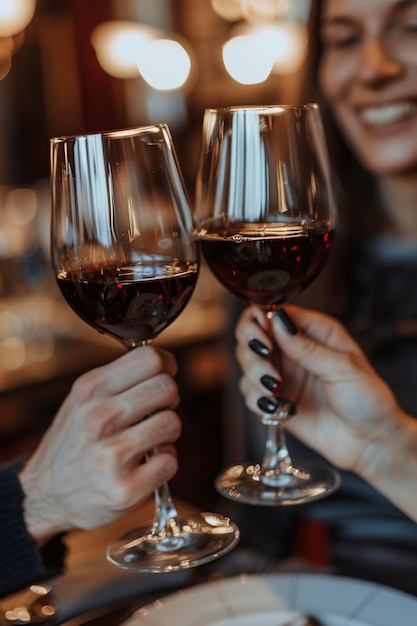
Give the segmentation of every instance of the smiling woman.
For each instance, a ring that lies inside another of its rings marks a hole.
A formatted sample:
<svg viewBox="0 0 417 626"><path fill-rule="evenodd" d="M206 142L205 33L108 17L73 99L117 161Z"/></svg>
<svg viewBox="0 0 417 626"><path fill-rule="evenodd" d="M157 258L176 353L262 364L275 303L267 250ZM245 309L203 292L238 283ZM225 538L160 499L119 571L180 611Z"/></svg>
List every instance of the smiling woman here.
<svg viewBox="0 0 417 626"><path fill-rule="evenodd" d="M323 53L320 72L320 87L347 141L364 165L376 174L389 175L416 167L417 147L414 138L417 131L416 81L417 71L417 2L394 2L390 0L374 0L364 3L359 0L341 1L336 2L326 2L321 21L321 34L323 45Z"/></svg>
<svg viewBox="0 0 417 626"><path fill-rule="evenodd" d="M333 313L342 320L362 347L375 368L393 390L402 408L417 418L416 370L417 366L417 185L417 0L324 0L314 2L310 34L310 84L304 99L318 101L323 112L339 197L339 222L330 263L314 284L298 299L298 303ZM275 545L275 558L286 556L296 547L297 527L304 528L305 518L320 522L329 532L329 545L325 547L329 561L339 572L381 582L417 594L417 582L413 573L417 562L416 525L355 474L344 471L340 490L325 501L305 506L300 510L268 512L269 532L261 539L270 555ZM257 458L263 445L262 431L250 415L246 421L247 458ZM245 510L240 524L244 540L256 526L259 514L265 530L265 513ZM293 438L288 444L293 457L303 463L313 452ZM254 545L262 551L257 535ZM265 366L264 375L271 371Z"/></svg>

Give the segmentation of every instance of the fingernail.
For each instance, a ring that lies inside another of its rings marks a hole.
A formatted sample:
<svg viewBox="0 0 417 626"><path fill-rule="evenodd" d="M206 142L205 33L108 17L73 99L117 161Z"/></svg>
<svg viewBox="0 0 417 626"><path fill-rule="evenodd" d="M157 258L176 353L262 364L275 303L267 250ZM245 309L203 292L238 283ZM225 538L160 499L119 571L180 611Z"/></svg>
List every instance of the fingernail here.
<svg viewBox="0 0 417 626"><path fill-rule="evenodd" d="M257 402L258 407L264 412L272 414L276 411L278 405L276 400L274 398L264 397L260 397Z"/></svg>
<svg viewBox="0 0 417 626"><path fill-rule="evenodd" d="M282 384L280 381L273 377L268 375L263 375L260 379L260 381L266 389L267 389L275 395L278 393L282 386Z"/></svg>
<svg viewBox="0 0 417 626"><path fill-rule="evenodd" d="M268 347L263 343L257 339L253 339L248 342L250 349L258 355L263 357L267 357L270 355L270 351Z"/></svg>
<svg viewBox="0 0 417 626"><path fill-rule="evenodd" d="M293 402L282 396L279 396L274 398L268 397L260 397L257 402L258 407L264 412L272 414L277 413L279 417L284 418L295 415L297 411L296 406Z"/></svg>
<svg viewBox="0 0 417 626"><path fill-rule="evenodd" d="M275 311L276 318L280 321L282 325L289 334L293 335L297 334L298 330L294 323L285 310L280 308Z"/></svg>

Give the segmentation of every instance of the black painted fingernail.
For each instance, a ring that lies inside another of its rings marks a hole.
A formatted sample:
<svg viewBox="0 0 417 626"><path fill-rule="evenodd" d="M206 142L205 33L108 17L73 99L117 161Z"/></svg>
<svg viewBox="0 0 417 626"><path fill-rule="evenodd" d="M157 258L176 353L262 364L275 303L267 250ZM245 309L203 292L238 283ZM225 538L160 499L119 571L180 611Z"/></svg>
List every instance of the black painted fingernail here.
<svg viewBox="0 0 417 626"><path fill-rule="evenodd" d="M293 335L297 334L298 330L294 323L290 317L285 310L280 308L275 311L275 315L289 334Z"/></svg>
<svg viewBox="0 0 417 626"><path fill-rule="evenodd" d="M253 339L248 342L250 349L258 355L263 357L267 357L270 355L270 351L268 347L263 343L257 339Z"/></svg>
<svg viewBox="0 0 417 626"><path fill-rule="evenodd" d="M279 396L274 398L268 397L262 397L258 399L257 404L261 411L272 414L280 414L280 417L283 418L295 415L297 411L296 406L293 402L282 396Z"/></svg>
<svg viewBox="0 0 417 626"><path fill-rule="evenodd" d="M266 389L267 389L275 395L278 393L282 386L282 384L280 381L273 377L268 375L263 375L260 379L260 381Z"/></svg>
<svg viewBox="0 0 417 626"><path fill-rule="evenodd" d="M278 404L275 398L264 397L260 397L257 402L258 407L262 410L260 411L266 412L272 414L276 412Z"/></svg>

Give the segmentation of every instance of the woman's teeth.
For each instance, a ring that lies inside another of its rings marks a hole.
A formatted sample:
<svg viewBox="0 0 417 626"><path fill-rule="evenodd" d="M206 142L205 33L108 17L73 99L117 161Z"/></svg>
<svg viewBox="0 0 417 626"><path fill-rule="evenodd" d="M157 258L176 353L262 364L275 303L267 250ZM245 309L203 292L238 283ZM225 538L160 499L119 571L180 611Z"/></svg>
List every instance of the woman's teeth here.
<svg viewBox="0 0 417 626"><path fill-rule="evenodd" d="M375 107L362 110L361 115L362 120L369 125L380 126L394 123L408 117L416 112L417 108L416 103L398 103Z"/></svg>

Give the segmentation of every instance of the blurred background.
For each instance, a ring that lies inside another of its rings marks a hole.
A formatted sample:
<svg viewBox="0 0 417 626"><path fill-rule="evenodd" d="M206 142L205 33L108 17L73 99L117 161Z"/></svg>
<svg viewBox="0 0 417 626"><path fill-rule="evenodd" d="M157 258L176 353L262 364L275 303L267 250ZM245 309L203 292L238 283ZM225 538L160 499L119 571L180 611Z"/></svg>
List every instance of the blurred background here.
<svg viewBox="0 0 417 626"><path fill-rule="evenodd" d="M78 319L59 295L49 267L49 138L58 135L77 134L161 122L169 123L189 193L192 198L203 111L206 107L245 104L298 103L304 96L307 82L309 0L0 0L0 462L33 449L77 376L123 352L115 341L98 334ZM187 310L157 341L175 352L179 362L180 413L185 425L179 447L180 471L172 484L174 494L206 508L216 498L212 485L214 475L224 463L222 445L227 417L232 408L229 392L233 374L233 338L229 312L231 299L203 267L196 294Z"/></svg>

